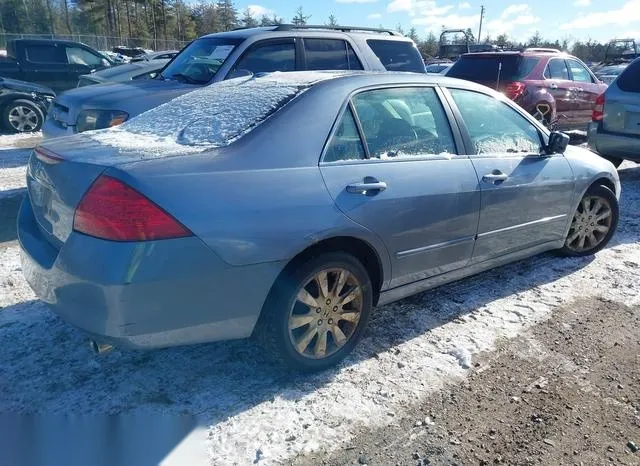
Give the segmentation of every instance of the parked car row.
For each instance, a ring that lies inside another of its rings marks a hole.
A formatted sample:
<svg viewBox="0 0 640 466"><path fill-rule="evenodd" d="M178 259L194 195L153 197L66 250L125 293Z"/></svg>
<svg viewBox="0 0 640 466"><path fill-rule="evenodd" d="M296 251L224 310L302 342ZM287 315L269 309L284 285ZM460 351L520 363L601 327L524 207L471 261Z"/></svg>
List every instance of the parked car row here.
<svg viewBox="0 0 640 466"><path fill-rule="evenodd" d="M396 32L385 30L367 30L318 26L296 27L288 24L274 27L242 29L204 36L192 42L154 78L100 86L95 88L82 87L57 96L43 127L44 137L50 138L113 126L177 97L207 85L236 77L279 71L286 72L308 70L352 70L425 72L423 61L414 43L409 39Z"/></svg>

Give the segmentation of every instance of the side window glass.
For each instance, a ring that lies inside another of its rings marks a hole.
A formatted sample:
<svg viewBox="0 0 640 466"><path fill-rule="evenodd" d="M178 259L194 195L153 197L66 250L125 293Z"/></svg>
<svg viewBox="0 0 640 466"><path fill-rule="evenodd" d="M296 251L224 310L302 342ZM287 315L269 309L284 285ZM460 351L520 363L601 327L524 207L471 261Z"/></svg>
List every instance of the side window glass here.
<svg viewBox="0 0 640 466"><path fill-rule="evenodd" d="M569 80L569 75L564 59L552 59L548 64L546 73L548 78L553 79L565 80Z"/></svg>
<svg viewBox="0 0 640 466"><path fill-rule="evenodd" d="M640 93L640 60L637 59L628 66L620 75L617 80L617 85L622 91L627 92Z"/></svg>
<svg viewBox="0 0 640 466"><path fill-rule="evenodd" d="M322 39L305 39L304 42L306 53L308 70L348 70L349 66L347 54L346 42L342 40Z"/></svg>
<svg viewBox="0 0 640 466"><path fill-rule="evenodd" d="M413 42L371 39L367 43L376 56L377 56L387 71L400 71L425 73L424 63L420 54Z"/></svg>
<svg viewBox="0 0 640 466"><path fill-rule="evenodd" d="M540 135L536 127L516 111L503 102L493 97L476 92L456 89L449 89L461 114L475 148L477 154L489 154L493 156L497 154L517 154L524 155L533 153L538 154L541 150L541 142Z"/></svg>
<svg viewBox="0 0 640 466"><path fill-rule="evenodd" d="M363 129L365 139L371 158L421 157L444 154L455 154L456 150L448 120L435 90L431 88L395 88L367 91L356 95L353 100L354 105Z"/></svg>
<svg viewBox="0 0 640 466"><path fill-rule="evenodd" d="M591 83L593 82L592 78L589 72L583 65L578 62L574 60L569 60L569 65L571 69L572 76L574 81L578 82Z"/></svg>
<svg viewBox="0 0 640 466"><path fill-rule="evenodd" d="M278 43L259 45L251 50L236 64L235 69L240 70L247 70L253 73L284 71L295 71L296 67L295 45L292 41L285 43Z"/></svg>
<svg viewBox="0 0 640 466"><path fill-rule="evenodd" d="M102 64L102 59L96 55L82 48L78 47L66 47L66 52L68 63L72 64L88 66L98 66Z"/></svg>
<svg viewBox="0 0 640 466"><path fill-rule="evenodd" d="M59 53L59 49L55 46L51 45L46 45L34 44L26 46L26 54L27 60L33 63L44 63L49 64L53 63L60 64L65 63L64 57Z"/></svg>
<svg viewBox="0 0 640 466"><path fill-rule="evenodd" d="M366 158L364 149L351 108L348 106L331 140L324 158L324 162L333 162L343 160L360 160Z"/></svg>

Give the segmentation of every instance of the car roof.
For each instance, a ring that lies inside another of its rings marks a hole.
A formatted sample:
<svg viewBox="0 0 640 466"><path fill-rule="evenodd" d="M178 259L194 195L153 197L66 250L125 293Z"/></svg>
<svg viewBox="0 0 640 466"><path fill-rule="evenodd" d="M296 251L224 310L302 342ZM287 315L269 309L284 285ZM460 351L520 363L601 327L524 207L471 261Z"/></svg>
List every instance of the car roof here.
<svg viewBox="0 0 640 466"><path fill-rule="evenodd" d="M489 57L512 56L534 56L557 57L573 57L569 54L564 52L547 49L549 50L541 49L526 49L522 51L495 51L473 52L461 55L461 57L468 58L484 58Z"/></svg>
<svg viewBox="0 0 640 466"><path fill-rule="evenodd" d="M213 37L245 39L253 36L272 33L278 35L304 35L308 33L318 34L323 33L360 34L370 36L398 39L410 41L410 39L395 31L376 28L340 26L335 27L319 25L315 25L297 26L289 24L278 25L250 28L240 28L229 31L214 33L202 36L201 38L209 38Z"/></svg>

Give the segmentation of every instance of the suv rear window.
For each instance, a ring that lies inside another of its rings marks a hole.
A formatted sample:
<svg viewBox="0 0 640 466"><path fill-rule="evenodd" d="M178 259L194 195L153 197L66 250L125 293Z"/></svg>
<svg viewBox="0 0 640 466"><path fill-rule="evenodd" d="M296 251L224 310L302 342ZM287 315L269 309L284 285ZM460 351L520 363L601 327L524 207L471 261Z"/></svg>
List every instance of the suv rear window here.
<svg viewBox="0 0 640 466"><path fill-rule="evenodd" d="M640 60L635 60L624 70L617 80L617 84L619 88L623 91L636 93L640 92Z"/></svg>
<svg viewBox="0 0 640 466"><path fill-rule="evenodd" d="M366 42L388 71L399 71L425 73L425 67L419 52L412 42L404 41L395 41L371 39Z"/></svg>
<svg viewBox="0 0 640 466"><path fill-rule="evenodd" d="M520 55L484 55L473 55L461 57L452 67L447 74L447 76L477 82L489 82L493 83L497 82L499 69L501 63L500 81L514 81L522 79L529 75L540 59L535 57L524 57Z"/></svg>

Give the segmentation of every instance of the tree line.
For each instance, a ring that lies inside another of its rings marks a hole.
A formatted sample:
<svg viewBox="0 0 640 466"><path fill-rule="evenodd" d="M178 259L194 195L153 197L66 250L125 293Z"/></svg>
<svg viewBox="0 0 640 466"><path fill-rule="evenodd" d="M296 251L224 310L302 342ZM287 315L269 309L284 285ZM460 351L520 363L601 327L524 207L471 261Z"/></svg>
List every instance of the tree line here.
<svg viewBox="0 0 640 466"><path fill-rule="evenodd" d="M291 18L285 18L274 15L255 15L249 8L239 12L232 0L205 1L198 3L188 3L184 0L1 0L0 5L0 34L98 35L121 39L134 38L148 40L149 44L169 40L185 42L205 34L231 30L238 27L250 27L289 23L300 25L309 23L339 26L339 19L332 13L326 19L314 18L299 7ZM571 53L586 61L601 61L604 57L607 45L591 40L585 41L572 41L568 38L552 41L545 39L538 32L526 42L514 41L504 34L495 38L487 37L481 42L494 44L500 47L517 49L529 46L557 48ZM413 27L405 33L400 25L395 28L415 41L424 58L437 56L439 39L432 31L422 38ZM472 31L467 29L470 38L475 41Z"/></svg>

